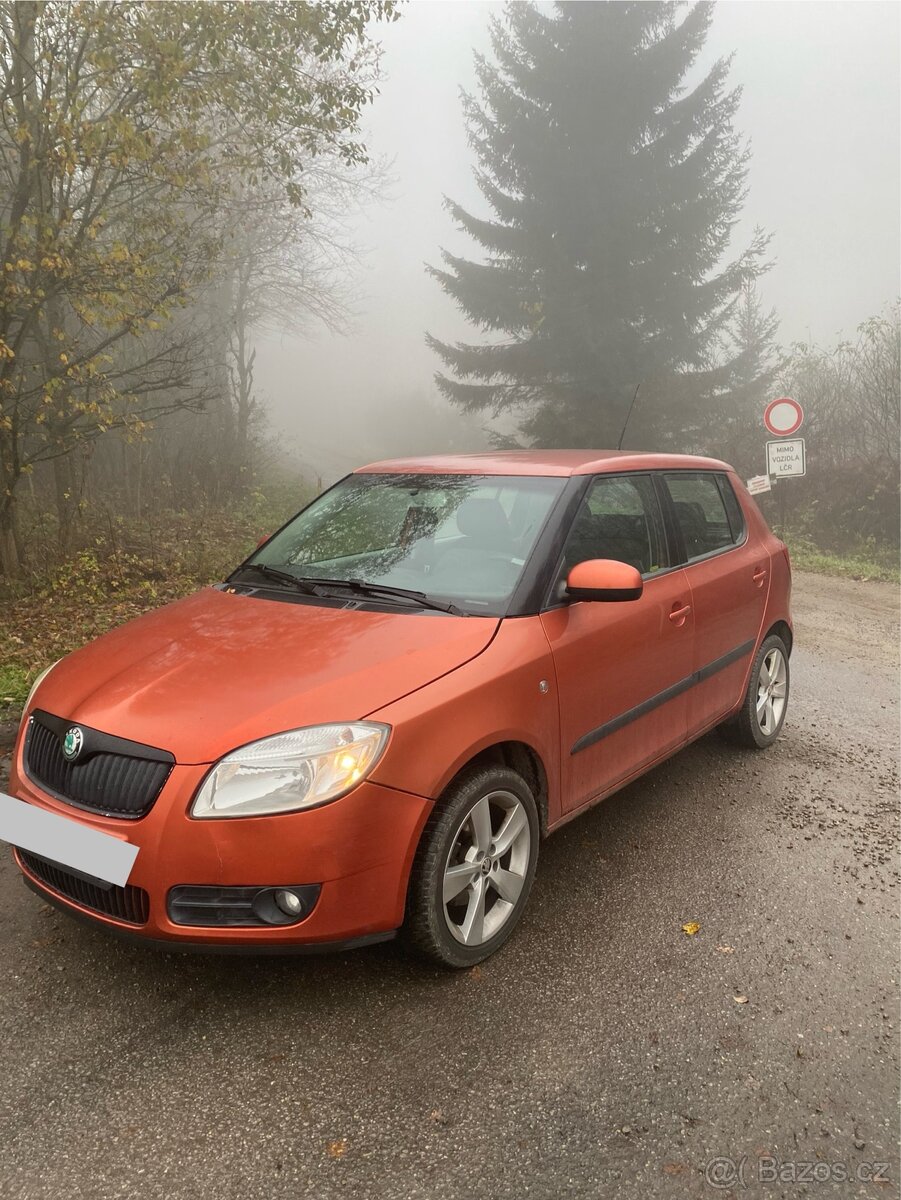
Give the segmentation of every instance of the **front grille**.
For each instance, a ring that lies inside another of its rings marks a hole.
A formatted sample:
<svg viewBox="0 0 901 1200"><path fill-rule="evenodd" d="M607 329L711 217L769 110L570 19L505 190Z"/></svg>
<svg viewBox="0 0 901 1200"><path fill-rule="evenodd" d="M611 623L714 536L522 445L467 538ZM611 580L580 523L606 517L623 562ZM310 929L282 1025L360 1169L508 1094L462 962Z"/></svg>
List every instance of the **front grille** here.
<svg viewBox="0 0 901 1200"><path fill-rule="evenodd" d="M27 775L37 784L56 797L74 805L106 815L132 819L144 816L156 801L172 768L175 759L169 754L80 726L83 736L83 747L80 758L73 762L67 761L62 752L62 741L72 723L37 710L31 718L25 743L24 764Z"/></svg>
<svg viewBox="0 0 901 1200"><path fill-rule="evenodd" d="M43 884L56 893L98 913L135 925L145 924L149 917L149 895L144 889L130 885L124 887L113 885L107 887L75 874L59 864L44 859L18 848L17 854L25 868Z"/></svg>

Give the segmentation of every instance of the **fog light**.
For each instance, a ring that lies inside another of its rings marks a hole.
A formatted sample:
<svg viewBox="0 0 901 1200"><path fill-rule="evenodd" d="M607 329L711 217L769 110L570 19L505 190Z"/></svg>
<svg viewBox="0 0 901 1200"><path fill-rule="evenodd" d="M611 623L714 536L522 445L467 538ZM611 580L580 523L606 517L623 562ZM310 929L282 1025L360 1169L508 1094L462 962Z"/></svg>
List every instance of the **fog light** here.
<svg viewBox="0 0 901 1200"><path fill-rule="evenodd" d="M318 900L321 888L318 884L298 884L288 886L241 886L179 885L170 890L168 898L168 912L172 923L180 925L241 927L284 926L297 924L311 914Z"/></svg>
<svg viewBox="0 0 901 1200"><path fill-rule="evenodd" d="M275 903L282 912L289 916L294 917L300 914L303 908L303 904L300 898L293 892L281 889L275 892Z"/></svg>

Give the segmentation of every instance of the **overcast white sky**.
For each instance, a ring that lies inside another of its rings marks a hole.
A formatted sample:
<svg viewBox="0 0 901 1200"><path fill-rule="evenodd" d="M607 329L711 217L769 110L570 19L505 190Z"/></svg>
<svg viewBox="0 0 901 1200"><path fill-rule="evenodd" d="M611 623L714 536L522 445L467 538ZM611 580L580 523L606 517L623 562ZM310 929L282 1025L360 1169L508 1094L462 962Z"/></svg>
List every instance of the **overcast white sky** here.
<svg viewBox="0 0 901 1200"><path fill-rule="evenodd" d="M808 339L828 346L900 294L901 112L901 5L885 2L798 3L720 0L706 52L709 60L735 52L731 80L744 88L737 124L752 146L748 199L738 241L745 242L755 224L772 232L774 267L760 286L765 300L779 311L781 342ZM425 329L447 338L468 332L455 308L423 270L424 262L437 262L440 245L462 248L442 207L442 193L478 205L459 99L460 88L473 88L472 49L486 49L488 15L502 11L500 4L414 0L393 26L380 28L385 78L367 121L371 153L394 160L391 198L359 216L356 240L369 249L359 277L357 328L349 337L265 338L259 348L256 376L272 407L273 419L302 457L332 476L364 458L392 452L391 401L418 391L431 394L435 359L422 342ZM385 417L383 436L375 435L368 413L375 405Z"/></svg>

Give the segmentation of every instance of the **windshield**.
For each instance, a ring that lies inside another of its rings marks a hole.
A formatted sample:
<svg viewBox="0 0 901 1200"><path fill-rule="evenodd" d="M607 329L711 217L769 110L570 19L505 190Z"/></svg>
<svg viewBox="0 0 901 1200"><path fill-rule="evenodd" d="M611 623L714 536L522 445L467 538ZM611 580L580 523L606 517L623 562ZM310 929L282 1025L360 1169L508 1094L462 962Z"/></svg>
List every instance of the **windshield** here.
<svg viewBox="0 0 901 1200"><path fill-rule="evenodd" d="M556 477L410 474L354 474L318 498L247 561L306 579L359 580L365 583L417 591L431 598L451 600L469 612L501 613L515 587L551 507L566 480Z"/></svg>

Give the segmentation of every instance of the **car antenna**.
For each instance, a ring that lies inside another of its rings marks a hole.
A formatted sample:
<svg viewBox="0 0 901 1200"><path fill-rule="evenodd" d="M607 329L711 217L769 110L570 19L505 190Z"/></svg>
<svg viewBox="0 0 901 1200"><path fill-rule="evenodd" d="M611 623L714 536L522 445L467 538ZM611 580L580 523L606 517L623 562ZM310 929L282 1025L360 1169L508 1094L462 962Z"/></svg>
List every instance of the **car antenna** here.
<svg viewBox="0 0 901 1200"><path fill-rule="evenodd" d="M636 402L640 387L640 381L635 390L620 436L617 446L618 451L622 450L622 445L631 416Z"/></svg>

